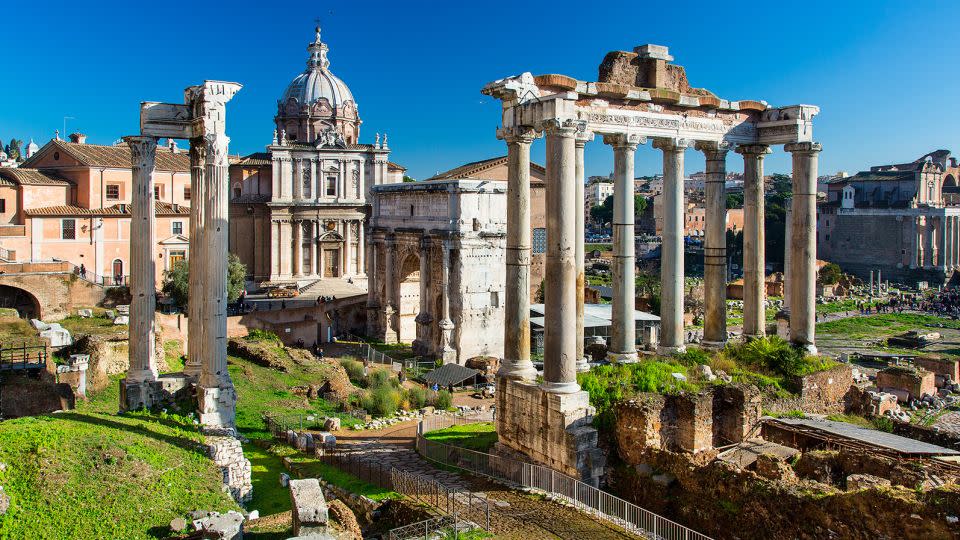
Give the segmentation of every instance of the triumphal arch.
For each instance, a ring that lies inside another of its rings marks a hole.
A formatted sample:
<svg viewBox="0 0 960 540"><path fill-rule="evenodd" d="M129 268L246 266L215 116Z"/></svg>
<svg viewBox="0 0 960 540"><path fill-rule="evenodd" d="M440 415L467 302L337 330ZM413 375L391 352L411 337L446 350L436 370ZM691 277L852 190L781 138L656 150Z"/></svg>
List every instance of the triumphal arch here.
<svg viewBox="0 0 960 540"><path fill-rule="evenodd" d="M744 334L749 338L764 335L764 245L763 160L773 146L783 145L793 158L793 193L787 250L792 254L787 273L791 342L814 353L817 155L822 147L812 139L812 119L820 110L810 105L772 107L761 101L721 99L707 90L690 86L684 68L674 64L666 46L642 45L631 51L608 52L599 68L599 81L589 82L558 74L532 76L530 72L489 83L482 92L502 101L502 126L496 135L507 143L509 162L507 215L504 361L499 375L497 429L502 445L586 480L596 480L602 467L587 397L576 382L578 363L582 367L582 285L584 281L582 201L584 145L597 139L612 147L615 177L613 311L609 358L617 362L637 361L634 320L634 155L637 148L649 142L663 157L665 211L661 266L661 334L659 352L664 355L683 350L684 156L687 148L702 152L706 156L705 317L704 342L718 348L726 342L725 274L725 179L727 154L732 150L744 159L745 209L744 240ZM538 385L529 347L529 278L531 243L529 228L529 156L531 143L540 136L546 139L546 183L547 231L545 336L543 382Z"/></svg>

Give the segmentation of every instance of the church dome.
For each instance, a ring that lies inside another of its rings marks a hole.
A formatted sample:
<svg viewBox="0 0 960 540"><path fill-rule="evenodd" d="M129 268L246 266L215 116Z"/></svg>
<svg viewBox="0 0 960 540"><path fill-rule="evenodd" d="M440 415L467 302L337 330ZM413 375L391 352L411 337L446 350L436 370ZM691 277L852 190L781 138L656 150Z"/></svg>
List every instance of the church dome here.
<svg viewBox="0 0 960 540"><path fill-rule="evenodd" d="M329 48L320 38L320 28L316 27L316 38L307 48L310 55L307 62L307 69L296 77L287 87L282 97L282 102L287 102L292 98L302 105L311 105L325 98L333 109L341 108L346 102L354 102L353 96L346 84L329 70L329 62L327 55Z"/></svg>

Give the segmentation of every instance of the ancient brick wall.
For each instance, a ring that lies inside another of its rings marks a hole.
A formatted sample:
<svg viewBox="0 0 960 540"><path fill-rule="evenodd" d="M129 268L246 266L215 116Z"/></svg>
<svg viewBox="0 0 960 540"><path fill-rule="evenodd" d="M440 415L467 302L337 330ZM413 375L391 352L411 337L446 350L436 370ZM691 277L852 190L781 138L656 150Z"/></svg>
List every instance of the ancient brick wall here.
<svg viewBox="0 0 960 540"><path fill-rule="evenodd" d="M803 411L820 413L829 412L842 412L844 408L845 396L854 382L853 379L852 366L841 364L830 369L799 377L796 383L800 391L800 399Z"/></svg>
<svg viewBox="0 0 960 540"><path fill-rule="evenodd" d="M925 357L919 357L914 360L914 364L919 367L931 372L941 377L946 377L955 382L960 381L960 360L949 358Z"/></svg>
<svg viewBox="0 0 960 540"><path fill-rule="evenodd" d="M935 373L921 369L914 369L896 366L883 369L877 373L875 384L881 390L901 391L896 393L904 401L901 394L905 392L910 399L917 399L925 395L936 395Z"/></svg>
<svg viewBox="0 0 960 540"><path fill-rule="evenodd" d="M71 274L8 274L0 275L0 284L24 290L34 298L37 317L48 322L62 319L69 315L75 308L102 305L105 298L105 288L90 283ZM27 267L32 265L22 265L24 272L34 271ZM45 271L41 269L35 271Z"/></svg>

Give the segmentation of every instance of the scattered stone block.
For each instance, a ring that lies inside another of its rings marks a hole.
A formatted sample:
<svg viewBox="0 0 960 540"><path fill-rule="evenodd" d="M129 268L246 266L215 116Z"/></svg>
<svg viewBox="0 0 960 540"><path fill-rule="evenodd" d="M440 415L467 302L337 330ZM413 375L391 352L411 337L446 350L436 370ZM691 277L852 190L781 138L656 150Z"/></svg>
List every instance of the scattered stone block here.
<svg viewBox="0 0 960 540"><path fill-rule="evenodd" d="M280 473L279 478L280 486L285 488L289 486L290 478L290 476L286 473Z"/></svg>
<svg viewBox="0 0 960 540"><path fill-rule="evenodd" d="M204 539L219 540L242 540L242 527L244 519L243 515L235 511L230 511L225 514L220 514L217 512L211 512L207 516L193 522L196 531L202 531Z"/></svg>
<svg viewBox="0 0 960 540"><path fill-rule="evenodd" d="M104 313L104 317L110 319L112 319L116 317L114 310L106 310Z"/></svg>
<svg viewBox="0 0 960 540"><path fill-rule="evenodd" d="M31 319L30 322L34 329L41 331L49 329L49 325L37 319Z"/></svg>
<svg viewBox="0 0 960 540"><path fill-rule="evenodd" d="M185 530L187 526L187 522L183 517L173 518L170 523L170 527L172 531L178 533Z"/></svg>
<svg viewBox="0 0 960 540"><path fill-rule="evenodd" d="M847 490L852 491L864 489L869 489L877 487L887 487L891 486L891 481L887 479L868 474L852 474L846 477L846 484Z"/></svg>
<svg viewBox="0 0 960 540"><path fill-rule="evenodd" d="M257 510L252 510L248 513L247 520L249 521L253 521L259 519L259 511Z"/></svg>
<svg viewBox="0 0 960 540"><path fill-rule="evenodd" d="M79 309L78 312L78 316L82 317L83 318L89 318L93 316L93 312L92 309Z"/></svg>
<svg viewBox="0 0 960 540"><path fill-rule="evenodd" d="M40 336L49 340L52 347L62 347L70 345L73 343L72 337L69 331L61 326L59 323L51 323L45 326L46 328L39 331Z"/></svg>
<svg viewBox="0 0 960 540"><path fill-rule="evenodd" d="M5 492L2 486L0 486L0 516L5 514L9 508L10 504L10 498Z"/></svg>
<svg viewBox="0 0 960 540"><path fill-rule="evenodd" d="M319 432L316 436L316 440L317 444L321 445L327 448L332 448L336 446L336 437L330 433L325 431L323 432Z"/></svg>
<svg viewBox="0 0 960 540"><path fill-rule="evenodd" d="M118 313L122 315L129 315L129 311L130 307L129 305L118 305L116 306L117 310L117 314Z"/></svg>
<svg viewBox="0 0 960 540"><path fill-rule="evenodd" d="M296 536L302 536L317 533L326 533L326 527L329 517L329 511L318 479L312 479L304 479L290 480L289 484L292 507L293 531Z"/></svg>
<svg viewBox="0 0 960 540"><path fill-rule="evenodd" d="M129 323L129 317L126 315L119 315L113 319L113 324L116 325L128 325Z"/></svg>
<svg viewBox="0 0 960 540"><path fill-rule="evenodd" d="M336 417L328 418L324 421L323 427L324 431L336 431L341 429L341 419Z"/></svg>

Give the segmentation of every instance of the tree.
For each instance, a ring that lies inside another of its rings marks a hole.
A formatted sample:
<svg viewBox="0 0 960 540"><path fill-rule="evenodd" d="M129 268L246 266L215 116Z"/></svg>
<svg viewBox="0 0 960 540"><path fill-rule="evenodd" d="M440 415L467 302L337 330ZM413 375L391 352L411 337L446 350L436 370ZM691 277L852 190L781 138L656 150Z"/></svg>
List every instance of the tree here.
<svg viewBox="0 0 960 540"><path fill-rule="evenodd" d="M820 282L826 285L830 285L838 283L843 273L840 267L834 263L829 263L820 270L819 275Z"/></svg>
<svg viewBox="0 0 960 540"><path fill-rule="evenodd" d="M416 179L406 175L404 175L403 178L403 182L416 182Z"/></svg>
<svg viewBox="0 0 960 540"><path fill-rule="evenodd" d="M8 145L7 153L9 158L20 162L22 153L21 150L22 144L22 140L12 139Z"/></svg>
<svg viewBox="0 0 960 540"><path fill-rule="evenodd" d="M744 204L744 195L741 193L733 193L726 195L726 201L725 205L727 209L732 209L743 208Z"/></svg>
<svg viewBox="0 0 960 540"><path fill-rule="evenodd" d="M593 206L590 210L590 218L601 225L608 223L612 223L614 211L614 196L610 195L604 200L602 204ZM634 208L635 217L641 216L646 209L649 203L647 199L641 195L635 194L634 197L635 210Z"/></svg>
<svg viewBox="0 0 960 540"><path fill-rule="evenodd" d="M161 291L172 299L177 307L182 311L186 311L188 307L189 281L189 260L181 260L176 263L171 270L165 271ZM228 302L234 302L238 299L243 288L246 274L246 268L236 255L231 253L228 257L227 278L227 286Z"/></svg>

